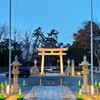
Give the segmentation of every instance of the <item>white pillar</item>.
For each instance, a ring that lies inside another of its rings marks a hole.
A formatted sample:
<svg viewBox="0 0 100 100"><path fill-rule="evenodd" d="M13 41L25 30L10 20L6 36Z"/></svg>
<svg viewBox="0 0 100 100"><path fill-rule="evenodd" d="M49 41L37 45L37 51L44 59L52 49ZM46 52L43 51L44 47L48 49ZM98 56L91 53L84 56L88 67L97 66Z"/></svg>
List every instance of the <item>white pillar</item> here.
<svg viewBox="0 0 100 100"><path fill-rule="evenodd" d="M63 60L62 55L62 51L60 51L60 74L63 75L64 74L63 69Z"/></svg>
<svg viewBox="0 0 100 100"><path fill-rule="evenodd" d="M41 67L41 73L39 74L43 75L44 73L44 51L42 51L42 56Z"/></svg>

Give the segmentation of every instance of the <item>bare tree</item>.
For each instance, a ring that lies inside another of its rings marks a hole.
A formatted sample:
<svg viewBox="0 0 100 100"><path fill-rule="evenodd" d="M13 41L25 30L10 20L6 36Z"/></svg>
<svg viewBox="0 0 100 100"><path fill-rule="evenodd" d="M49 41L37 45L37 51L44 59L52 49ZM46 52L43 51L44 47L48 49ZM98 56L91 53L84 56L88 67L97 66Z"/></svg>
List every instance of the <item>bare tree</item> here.
<svg viewBox="0 0 100 100"><path fill-rule="evenodd" d="M32 60L31 59L31 55L32 57L31 52L31 47L32 39L32 35L30 30L25 30L23 33L23 39L24 37L23 42L23 56L25 60L25 62Z"/></svg>
<svg viewBox="0 0 100 100"><path fill-rule="evenodd" d="M91 28L90 25L91 27L91 23L89 20L88 22L86 22L84 23L84 27L79 30L78 31L78 32L73 34L75 40L78 42L79 46L78 47L90 49L91 47L91 43L90 38L91 40L91 33L90 35L91 31L90 32ZM99 24L97 24L94 22L92 22L93 24L93 51L94 55L97 59L97 61L99 65L99 71L100 69L100 31Z"/></svg>
<svg viewBox="0 0 100 100"><path fill-rule="evenodd" d="M7 36L8 38L9 33L8 35L9 31L8 33L8 26L5 24L1 25L0 26L0 40L6 39Z"/></svg>

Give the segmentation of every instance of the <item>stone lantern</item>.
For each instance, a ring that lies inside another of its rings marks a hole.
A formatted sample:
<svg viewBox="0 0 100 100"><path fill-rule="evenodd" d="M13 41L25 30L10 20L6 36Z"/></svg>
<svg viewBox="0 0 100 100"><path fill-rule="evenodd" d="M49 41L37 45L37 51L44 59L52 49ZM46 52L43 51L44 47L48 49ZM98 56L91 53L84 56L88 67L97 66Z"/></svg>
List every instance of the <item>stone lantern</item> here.
<svg viewBox="0 0 100 100"><path fill-rule="evenodd" d="M12 75L13 73L13 91L14 93L18 93L19 89L18 80L18 74L20 73L19 68L19 66L23 65L19 63L21 62L18 61L18 57L16 55L15 57L15 61L12 62L11 66L13 66Z"/></svg>
<svg viewBox="0 0 100 100"><path fill-rule="evenodd" d="M37 66L37 60L35 58L34 63L34 65Z"/></svg>
<svg viewBox="0 0 100 100"><path fill-rule="evenodd" d="M37 60L35 58L34 62L34 66L30 68L31 72L30 74L33 75L38 75L39 74L39 70L37 66Z"/></svg>
<svg viewBox="0 0 100 100"><path fill-rule="evenodd" d="M87 60L86 54L83 58L83 62L82 60L81 64L78 65L82 66L82 69L83 79L82 92L87 92L88 84L88 74L89 74L88 70L88 66L92 65L90 64L89 63Z"/></svg>
<svg viewBox="0 0 100 100"><path fill-rule="evenodd" d="M67 61L68 64L67 69L67 74L70 74L71 72L70 62L69 58Z"/></svg>
<svg viewBox="0 0 100 100"><path fill-rule="evenodd" d="M70 66L70 60L69 59L67 60L68 66Z"/></svg>

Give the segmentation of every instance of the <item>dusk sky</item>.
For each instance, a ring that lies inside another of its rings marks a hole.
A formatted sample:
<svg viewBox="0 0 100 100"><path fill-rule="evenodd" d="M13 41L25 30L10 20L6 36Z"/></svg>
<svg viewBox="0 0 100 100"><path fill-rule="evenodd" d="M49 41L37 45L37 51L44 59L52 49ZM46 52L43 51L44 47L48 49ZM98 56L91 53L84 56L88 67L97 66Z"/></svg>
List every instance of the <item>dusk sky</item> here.
<svg viewBox="0 0 100 100"><path fill-rule="evenodd" d="M63 42L65 44L74 42L73 41L73 37L72 35L75 31L76 33L78 29L82 27L82 23L85 21L89 21L91 20L90 13L90 1L92 0L12 0L12 27L17 27L20 29L31 29L32 33L36 28L41 27L43 32L46 33L50 32L52 29L56 29L59 33L58 38L59 36L58 40L59 42ZM11 0L0 0L0 24L2 24L7 23L9 26L9 1ZM93 0L93 21L100 23L100 0Z"/></svg>

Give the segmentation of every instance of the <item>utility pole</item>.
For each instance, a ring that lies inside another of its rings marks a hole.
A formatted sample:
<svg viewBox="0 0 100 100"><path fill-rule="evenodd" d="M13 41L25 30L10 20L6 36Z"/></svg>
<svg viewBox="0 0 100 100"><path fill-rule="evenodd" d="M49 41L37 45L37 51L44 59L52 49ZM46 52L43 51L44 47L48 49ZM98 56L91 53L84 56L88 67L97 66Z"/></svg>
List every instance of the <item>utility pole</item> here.
<svg viewBox="0 0 100 100"><path fill-rule="evenodd" d="M93 22L93 9L92 0L91 1L91 93L94 94L94 88L93 75L93 24L92 26Z"/></svg>
<svg viewBox="0 0 100 100"><path fill-rule="evenodd" d="M9 93L10 91L11 79L11 0L9 0Z"/></svg>

